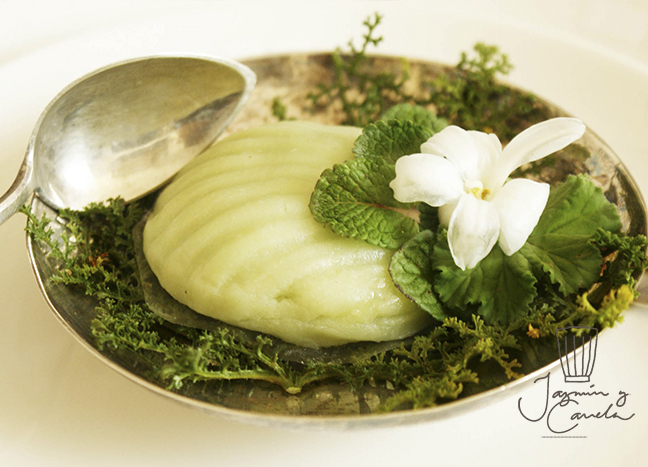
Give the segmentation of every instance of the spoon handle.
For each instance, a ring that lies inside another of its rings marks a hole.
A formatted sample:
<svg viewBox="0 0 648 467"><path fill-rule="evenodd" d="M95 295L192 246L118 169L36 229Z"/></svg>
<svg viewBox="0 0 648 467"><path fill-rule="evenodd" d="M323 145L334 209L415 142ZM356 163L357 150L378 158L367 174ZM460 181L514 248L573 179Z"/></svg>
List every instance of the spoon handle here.
<svg viewBox="0 0 648 467"><path fill-rule="evenodd" d="M33 169L30 157L25 157L17 175L13 183L6 193L0 197L0 224L4 223L7 219L17 212L20 207L27 201L33 192L32 181L32 175Z"/></svg>

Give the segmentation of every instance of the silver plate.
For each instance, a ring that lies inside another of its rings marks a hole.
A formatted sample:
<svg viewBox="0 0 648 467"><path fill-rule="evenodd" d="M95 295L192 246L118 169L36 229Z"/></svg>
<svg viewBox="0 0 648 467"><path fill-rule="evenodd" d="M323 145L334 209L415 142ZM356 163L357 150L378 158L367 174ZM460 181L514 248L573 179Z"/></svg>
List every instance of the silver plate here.
<svg viewBox="0 0 648 467"><path fill-rule="evenodd" d="M356 393L340 383L323 384L308 388L296 395L291 395L272 385L256 382L187 384L177 391L167 390L162 382L156 379L151 362L134 353L101 351L97 348L90 326L95 314L95 301L80 290L48 281L56 266L48 258L46 248L27 237L29 256L40 287L56 316L80 343L109 366L133 381L159 394L200 410L239 421L261 425L278 425L295 428L329 429L388 426L416 423L450 417L484 404L490 404L503 397L511 397L538 377L560 365L557 354L545 359L526 376L493 389L432 408L402 411L386 414L373 413L375 407L391 393L387 388L369 387ZM307 54L264 57L243 62L257 73L258 83L247 103L226 132L231 132L276 120L271 112L272 100L277 96L287 106L287 116L334 124L341 122L342 114L335 109L315 115L311 114L311 107L306 95L320 82L328 82L332 76L332 59L330 54ZM554 183L570 173L587 172L618 208L625 233L646 235L646 209L636 184L621 161L601 139L589 130L578 143L590 151L587 159L564 151L556 165L534 176ZM410 60L410 73L415 83L444 69L442 64ZM371 65L374 70L393 72L400 70L402 60L395 57L373 57ZM44 214L51 218L53 227L62 230L64 226L56 219L56 212L36 197L32 201L32 210L39 217ZM566 116L558 107L548 104L555 116Z"/></svg>

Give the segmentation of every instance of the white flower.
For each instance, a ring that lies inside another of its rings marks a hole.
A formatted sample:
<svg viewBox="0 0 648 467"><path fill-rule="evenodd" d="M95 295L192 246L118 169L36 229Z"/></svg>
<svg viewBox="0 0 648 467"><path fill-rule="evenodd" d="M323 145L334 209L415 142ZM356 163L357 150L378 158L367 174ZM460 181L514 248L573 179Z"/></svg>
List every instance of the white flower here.
<svg viewBox="0 0 648 467"><path fill-rule="evenodd" d="M572 118L554 118L530 127L518 135L503 149L497 135L464 130L456 126L448 126L421 145L421 153L400 157L396 163L396 177L390 184L396 199L402 202L423 202L439 208L439 220L448 227L448 243L456 265L462 269L473 268L489 253L497 241L505 254L511 255L522 247L535 227L546 205L549 193L549 185L526 179L507 179L510 173L523 164L537 160L565 147L580 138L586 129L580 120Z"/></svg>

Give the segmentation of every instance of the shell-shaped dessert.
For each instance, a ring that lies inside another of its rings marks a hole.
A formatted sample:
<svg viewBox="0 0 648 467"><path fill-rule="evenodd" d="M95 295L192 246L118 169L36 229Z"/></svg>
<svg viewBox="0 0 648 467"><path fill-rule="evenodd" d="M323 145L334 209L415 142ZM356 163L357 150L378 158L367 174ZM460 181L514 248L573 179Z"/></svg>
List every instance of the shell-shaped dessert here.
<svg viewBox="0 0 648 467"><path fill-rule="evenodd" d="M387 271L392 252L358 240L341 237L313 219L308 206L312 191L323 170L352 157L353 143L360 133L360 129L301 122L283 122L241 131L222 140L187 165L161 194L144 229L143 245L146 258L161 284L175 299L200 313L230 324L276 336L288 342L309 347L329 346L358 341L386 341L412 335L428 323L429 317L396 289Z"/></svg>

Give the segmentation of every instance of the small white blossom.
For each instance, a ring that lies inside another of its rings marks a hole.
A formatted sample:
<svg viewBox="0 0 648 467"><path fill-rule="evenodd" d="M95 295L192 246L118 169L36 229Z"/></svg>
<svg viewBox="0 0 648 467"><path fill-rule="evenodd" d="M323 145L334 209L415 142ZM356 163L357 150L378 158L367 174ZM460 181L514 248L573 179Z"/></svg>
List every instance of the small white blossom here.
<svg viewBox="0 0 648 467"><path fill-rule="evenodd" d="M585 126L580 120L572 118L554 118L530 127L515 137L504 149L496 135L475 131L466 131L456 126L448 126L421 145L421 152L399 158L396 163L396 177L390 184L396 199L402 202L424 202L439 209L439 220L448 227L448 242L456 265L462 269L475 267L491 250L497 241L505 254L510 256L523 246L536 225L546 205L549 193L549 185L526 179L507 179L511 172L526 163L538 160L574 142L584 134Z"/></svg>

